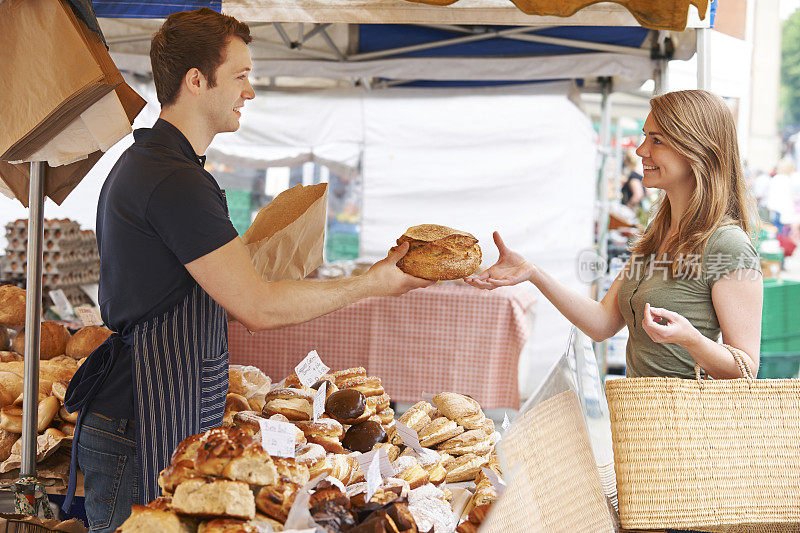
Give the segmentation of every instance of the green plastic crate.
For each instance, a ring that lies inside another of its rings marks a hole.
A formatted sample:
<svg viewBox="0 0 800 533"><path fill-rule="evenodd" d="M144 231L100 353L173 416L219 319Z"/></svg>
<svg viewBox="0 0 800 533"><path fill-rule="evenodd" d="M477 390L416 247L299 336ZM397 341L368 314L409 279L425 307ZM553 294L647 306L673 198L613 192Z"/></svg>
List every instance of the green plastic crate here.
<svg viewBox="0 0 800 533"><path fill-rule="evenodd" d="M251 191L245 190L240 190L226 189L225 194L227 203L229 210L234 209L250 209L251 205L252 195Z"/></svg>
<svg viewBox="0 0 800 533"><path fill-rule="evenodd" d="M359 258L360 249L359 234L329 232L326 236L326 257L327 261L350 260Z"/></svg>
<svg viewBox="0 0 800 533"><path fill-rule="evenodd" d="M800 353L764 353L762 352L760 356L760 362L758 374L758 378L764 379L791 378L797 377L800 370Z"/></svg>
<svg viewBox="0 0 800 533"><path fill-rule="evenodd" d="M762 319L762 327L761 348L763 353L800 353L800 301L800 282L794 281L786 281L764 280Z"/></svg>

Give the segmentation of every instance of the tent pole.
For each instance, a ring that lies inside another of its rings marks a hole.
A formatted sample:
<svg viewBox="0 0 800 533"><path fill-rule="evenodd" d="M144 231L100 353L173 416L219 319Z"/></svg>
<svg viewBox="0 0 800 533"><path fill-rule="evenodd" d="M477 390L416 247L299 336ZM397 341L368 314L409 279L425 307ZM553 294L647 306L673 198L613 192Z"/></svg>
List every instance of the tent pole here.
<svg viewBox="0 0 800 533"><path fill-rule="evenodd" d="M705 28L700 28L696 30L697 46L697 88L707 90L710 88L710 54L709 29Z"/></svg>
<svg viewBox="0 0 800 533"><path fill-rule="evenodd" d="M600 161L596 185L597 218L596 229L597 253L601 259L600 264L608 265L608 234L609 216L608 193L608 182L606 169L611 151L611 109L610 96L612 89L612 83L611 78L606 77L601 79L601 92L602 98L601 102L600 139ZM607 366L606 362L607 348L606 341L599 343L593 343L595 353L600 359L599 368L603 380L607 372ZM607 272L603 269L592 283L591 294L594 299L599 300L601 296L600 292L602 283Z"/></svg>
<svg viewBox="0 0 800 533"><path fill-rule="evenodd" d="M46 168L46 162L32 162L30 166L28 239L27 244L26 315L24 361L23 405L22 446L20 478L36 476L37 426L37 420L39 384L39 363L42 299L43 210L44 206L44 184Z"/></svg>

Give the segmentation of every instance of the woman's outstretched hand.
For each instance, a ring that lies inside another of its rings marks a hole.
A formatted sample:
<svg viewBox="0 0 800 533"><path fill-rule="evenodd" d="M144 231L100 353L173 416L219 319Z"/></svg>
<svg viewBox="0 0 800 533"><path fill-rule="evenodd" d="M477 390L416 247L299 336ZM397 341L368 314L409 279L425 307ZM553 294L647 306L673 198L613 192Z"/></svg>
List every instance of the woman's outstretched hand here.
<svg viewBox="0 0 800 533"><path fill-rule="evenodd" d="M499 260L490 268L481 274L469 276L463 280L474 287L485 289L494 289L498 287L514 285L529 280L535 271L535 267L529 263L520 255L507 248L496 230L492 235L499 252Z"/></svg>

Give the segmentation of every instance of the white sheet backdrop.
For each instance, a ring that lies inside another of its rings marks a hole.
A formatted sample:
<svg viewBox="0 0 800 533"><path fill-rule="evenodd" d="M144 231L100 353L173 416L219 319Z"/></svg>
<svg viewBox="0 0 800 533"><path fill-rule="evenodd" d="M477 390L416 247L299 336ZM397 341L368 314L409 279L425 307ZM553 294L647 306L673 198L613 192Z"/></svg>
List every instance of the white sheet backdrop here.
<svg viewBox="0 0 800 533"><path fill-rule="evenodd" d="M423 223L439 223L472 232L481 242L487 267L498 257L490 233L499 229L507 244L570 286L586 294L589 288L577 279L575 261L579 252L592 246L596 143L590 122L568 98L569 84L555 84L524 88L355 90L283 94L269 92L246 104L240 132L218 135L208 152L235 162L264 167L311 159L327 163L342 173L355 169L362 154L364 175L362 255L381 257L408 226ZM539 299L531 344L519 365L523 396L533 391L563 350L570 324L543 298ZM72 218L93 229L97 200L102 182L122 150L131 143L130 135L107 153L60 208L48 201L44 216ZM0 225L28 214L18 202L0 197ZM153 124L158 111L151 88L138 87L150 103L137 120L136 128Z"/></svg>

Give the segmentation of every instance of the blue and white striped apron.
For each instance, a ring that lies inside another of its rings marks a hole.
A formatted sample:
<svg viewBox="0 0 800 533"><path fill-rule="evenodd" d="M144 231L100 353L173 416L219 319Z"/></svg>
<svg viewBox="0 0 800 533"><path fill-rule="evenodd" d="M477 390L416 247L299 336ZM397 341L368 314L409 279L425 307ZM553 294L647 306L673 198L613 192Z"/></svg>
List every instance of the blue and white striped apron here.
<svg viewBox="0 0 800 533"><path fill-rule="evenodd" d="M133 332L133 366L135 410L137 418L137 464L139 472L141 505L161 496L157 481L159 473L168 465L174 449L185 438L222 424L228 385L227 319L225 310L196 284L183 301L170 311L154 319L135 325Z"/></svg>
<svg viewBox="0 0 800 533"><path fill-rule="evenodd" d="M171 310L159 316L137 324L121 335L115 334L89 356L70 383L65 404L68 412L80 411L73 440L77 442L84 414L105 378L113 367L121 343L131 345L137 436L137 467L139 479L139 504L144 505L159 496L158 475L169 463L172 453L179 443L187 437L221 425L228 386L227 316L225 310L196 283L182 301ZM64 509L68 510L74 494L77 472L77 446L74 446L70 472L70 481Z"/></svg>

